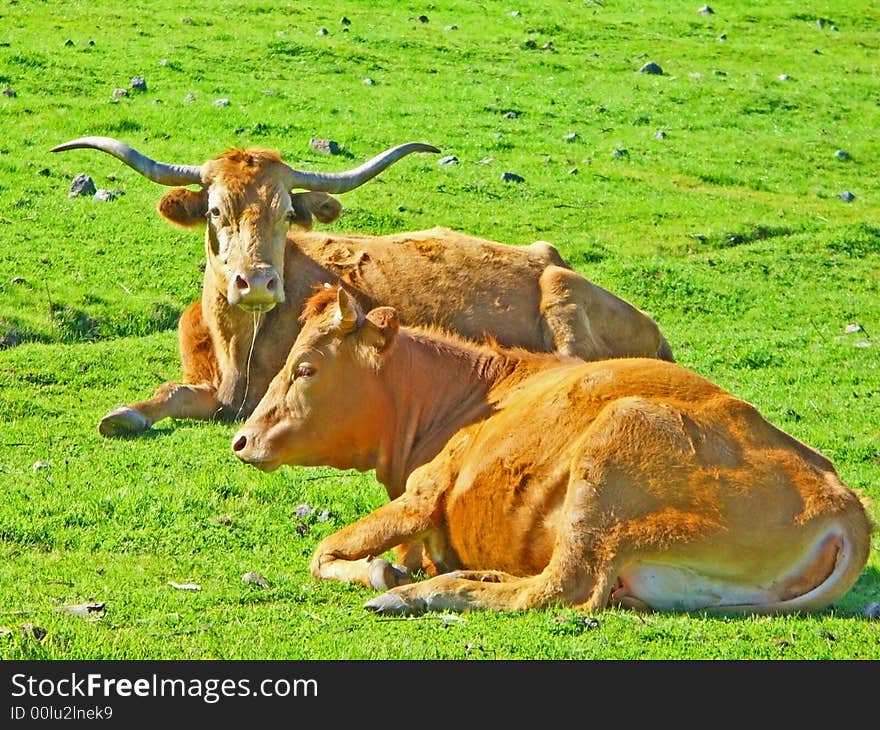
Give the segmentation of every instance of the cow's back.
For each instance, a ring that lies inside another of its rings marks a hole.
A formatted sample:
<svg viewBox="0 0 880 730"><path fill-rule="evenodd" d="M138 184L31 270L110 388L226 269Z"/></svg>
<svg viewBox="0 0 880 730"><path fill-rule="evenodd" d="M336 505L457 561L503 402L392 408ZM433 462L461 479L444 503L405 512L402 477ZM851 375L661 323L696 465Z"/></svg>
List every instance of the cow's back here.
<svg viewBox="0 0 880 730"><path fill-rule="evenodd" d="M525 246L507 245L467 235L440 227L422 231L379 236L361 236L312 232L295 234L294 241L303 253L335 276L355 294L365 309L380 305L395 306L403 325L437 325L477 341L490 336L503 345L546 351L553 349L553 343L542 318L539 278L549 265L566 266L552 245L540 242ZM298 275L287 272L286 278Z"/></svg>

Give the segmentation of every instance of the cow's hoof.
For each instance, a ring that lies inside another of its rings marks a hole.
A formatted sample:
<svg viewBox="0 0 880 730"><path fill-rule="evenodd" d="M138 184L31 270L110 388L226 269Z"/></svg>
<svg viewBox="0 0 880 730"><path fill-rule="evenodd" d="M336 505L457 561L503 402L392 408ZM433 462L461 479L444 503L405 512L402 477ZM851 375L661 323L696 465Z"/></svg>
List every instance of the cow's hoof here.
<svg viewBox="0 0 880 730"><path fill-rule="evenodd" d="M99 432L106 437L117 437L135 435L148 430L153 423L141 413L127 406L123 406L107 414L99 423Z"/></svg>
<svg viewBox="0 0 880 730"><path fill-rule="evenodd" d="M365 603L363 607L367 610L380 614L409 615L417 615L423 612L419 607L407 602L400 593L390 591L375 597Z"/></svg>
<svg viewBox="0 0 880 730"><path fill-rule="evenodd" d="M370 564L370 572L369 576L372 587L376 590L386 591L397 586L412 583L412 577L409 571L405 567L394 565L383 559L379 558L374 560Z"/></svg>

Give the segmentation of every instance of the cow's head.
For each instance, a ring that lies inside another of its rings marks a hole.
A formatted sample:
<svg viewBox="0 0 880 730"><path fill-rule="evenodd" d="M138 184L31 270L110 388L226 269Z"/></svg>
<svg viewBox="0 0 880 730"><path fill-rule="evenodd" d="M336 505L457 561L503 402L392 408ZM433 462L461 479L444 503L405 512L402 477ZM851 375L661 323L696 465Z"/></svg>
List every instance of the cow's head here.
<svg viewBox="0 0 880 730"><path fill-rule="evenodd" d="M408 143L391 148L356 168L342 173L322 173L297 170L284 163L276 152L260 149L233 149L199 166L177 165L154 161L116 139L104 137L84 137L54 147L52 151L86 148L96 149L112 155L152 181L169 186L199 185L199 190L179 186L163 195L157 207L161 215L176 225L187 227L206 225L206 251L208 266L218 291L224 293L228 302L248 311L265 312L284 300L284 250L288 229L293 224L308 230L314 217L325 224L333 221L341 214L341 205L328 193L343 193L358 187L407 154L415 152L440 152L436 147L422 143Z"/></svg>
<svg viewBox="0 0 880 730"><path fill-rule="evenodd" d="M380 435L380 425L390 412L389 396L383 387L378 372L380 363L395 342L399 326L396 311L389 307L378 307L365 315L354 299L340 287L328 287L308 300L301 318L303 326L291 350L284 368L276 375L259 404L232 441L232 452L241 460L270 472L283 464L306 466L322 465L366 470L375 467Z"/></svg>

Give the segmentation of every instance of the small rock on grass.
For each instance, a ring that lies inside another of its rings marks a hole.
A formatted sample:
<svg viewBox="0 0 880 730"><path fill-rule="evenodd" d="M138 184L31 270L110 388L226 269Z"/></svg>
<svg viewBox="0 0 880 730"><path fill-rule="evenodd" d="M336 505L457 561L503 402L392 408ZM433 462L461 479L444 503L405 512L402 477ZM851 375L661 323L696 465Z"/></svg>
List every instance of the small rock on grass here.
<svg viewBox="0 0 880 730"><path fill-rule="evenodd" d="M94 196L97 191L94 181L88 174L82 173L76 176L71 183L67 197L90 196Z"/></svg>
<svg viewBox="0 0 880 730"><path fill-rule="evenodd" d="M25 622L20 627L20 633L26 638L32 638L38 642L43 640L48 633L46 629L29 622Z"/></svg>
<svg viewBox="0 0 880 730"><path fill-rule="evenodd" d="M332 140L319 138L311 138L309 144L311 148L323 154L335 155L340 153L340 149L338 143Z"/></svg>
<svg viewBox="0 0 880 730"><path fill-rule="evenodd" d="M60 610L84 618L98 618L103 617L106 613L105 602L86 602L81 604L63 606Z"/></svg>
<svg viewBox="0 0 880 730"><path fill-rule="evenodd" d="M653 75L662 75L663 71L661 67L657 64L653 62L647 62L639 69L638 73L648 74Z"/></svg>
<svg viewBox="0 0 880 730"><path fill-rule="evenodd" d="M201 586L197 584L191 583L187 583L181 584L173 581L169 581L168 585L178 590L195 591L201 591Z"/></svg>
<svg viewBox="0 0 880 730"><path fill-rule="evenodd" d="M251 571L246 573L242 576L242 581L246 584L253 584L263 588L269 587L268 581L261 575L255 572Z"/></svg>

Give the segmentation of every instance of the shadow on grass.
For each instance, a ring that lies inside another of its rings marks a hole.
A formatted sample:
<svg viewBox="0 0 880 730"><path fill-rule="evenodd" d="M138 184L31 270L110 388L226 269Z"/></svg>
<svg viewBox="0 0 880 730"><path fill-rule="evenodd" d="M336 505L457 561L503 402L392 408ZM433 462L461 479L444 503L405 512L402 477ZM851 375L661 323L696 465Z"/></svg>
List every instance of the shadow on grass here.
<svg viewBox="0 0 880 730"><path fill-rule="evenodd" d="M134 433L116 433L105 436L108 440L118 441L156 440L173 436L178 430L191 431L196 431L216 426L227 426L231 428L242 425L244 420L237 421L182 419L168 419L164 419L161 426L151 427L147 430Z"/></svg>

